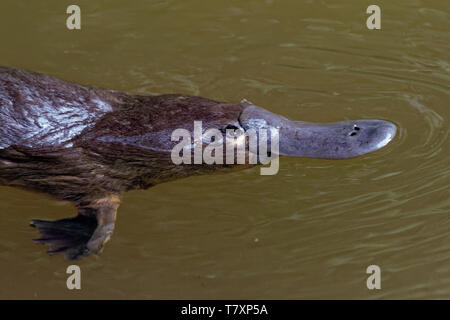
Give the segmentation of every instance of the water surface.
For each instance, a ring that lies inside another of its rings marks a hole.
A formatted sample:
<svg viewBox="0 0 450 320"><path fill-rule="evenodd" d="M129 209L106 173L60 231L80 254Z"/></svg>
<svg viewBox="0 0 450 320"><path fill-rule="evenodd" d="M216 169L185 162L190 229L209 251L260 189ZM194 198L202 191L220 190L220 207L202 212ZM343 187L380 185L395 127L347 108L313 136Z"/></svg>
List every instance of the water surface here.
<svg viewBox="0 0 450 320"><path fill-rule="evenodd" d="M225 175L194 177L126 194L119 212L115 234L102 255L89 257L78 262L82 270L82 291L67 291L65 270L70 263L59 256L48 257L44 248L32 242L39 234L27 225L31 218L57 219L76 214L72 206L41 195L4 187L0 187L0 298L234 298L275 299L324 298L450 298L450 214L449 183L450 3L444 0L378 1L382 11L382 30L369 31L365 24L368 1L233 1L75 1L82 9L82 31L70 31L65 28L66 7L74 1L3 1L0 5L0 64L38 71L81 83L140 94L173 92L199 95L217 100L237 102L245 98L272 111L294 119L320 122L375 118L394 122L399 128L397 138L383 150L356 159L337 161L282 158L277 176L260 176L257 168ZM382 290L370 291L366 288L366 267L372 264L380 265L382 273Z"/></svg>

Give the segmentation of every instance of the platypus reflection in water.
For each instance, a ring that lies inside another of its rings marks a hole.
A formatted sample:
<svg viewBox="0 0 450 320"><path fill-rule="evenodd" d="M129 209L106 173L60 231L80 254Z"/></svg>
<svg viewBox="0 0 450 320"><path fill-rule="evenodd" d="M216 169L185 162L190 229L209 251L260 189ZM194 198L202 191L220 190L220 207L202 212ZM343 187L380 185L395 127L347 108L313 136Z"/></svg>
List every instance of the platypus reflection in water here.
<svg viewBox="0 0 450 320"><path fill-rule="evenodd" d="M49 254L62 253L68 259L75 259L101 251L113 232L117 210L124 192L134 189L145 189L160 183L188 176L248 167L248 165L212 164L175 165L171 158L171 150L177 142L171 141L171 132L181 127L192 131L194 121L201 121L204 129L215 128L223 132L230 128L244 132L264 123L267 128L273 126L279 128L279 155L289 156L334 159L352 158L384 147L395 136L396 128L392 123L380 120L360 120L321 124L291 121L245 101L238 103L219 102L200 97L178 94L169 94L144 96L90 87L68 82L47 75L12 68L0 67L0 185L16 187L45 193L61 200L70 201L78 208L77 217L49 221L33 219L31 225L39 230L41 237L35 241L49 245Z"/></svg>

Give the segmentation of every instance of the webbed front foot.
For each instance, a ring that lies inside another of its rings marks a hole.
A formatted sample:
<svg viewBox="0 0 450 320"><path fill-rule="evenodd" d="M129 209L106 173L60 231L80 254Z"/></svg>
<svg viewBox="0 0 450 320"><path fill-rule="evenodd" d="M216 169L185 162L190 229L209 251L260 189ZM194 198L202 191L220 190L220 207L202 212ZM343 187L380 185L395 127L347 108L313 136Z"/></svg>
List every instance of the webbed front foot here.
<svg viewBox="0 0 450 320"><path fill-rule="evenodd" d="M81 215L75 216L77 217L51 221L49 220L45 220L33 219L30 224L33 227L37 228L41 235L40 239L34 239L32 240L43 244L47 244L49 247L48 254L64 254L65 258L69 260L75 260L89 254L89 250L87 244L92 235L97 227L97 221L95 217L90 217Z"/></svg>
<svg viewBox="0 0 450 320"><path fill-rule="evenodd" d="M37 228L41 235L40 239L34 239L37 243L47 244L49 247L48 254L63 254L67 260L75 260L93 253L100 253L103 249L104 245L110 238L114 229L117 209L121 200L116 195L78 204L78 210L79 214L76 217L50 221L46 220L33 219L30 224L33 227Z"/></svg>

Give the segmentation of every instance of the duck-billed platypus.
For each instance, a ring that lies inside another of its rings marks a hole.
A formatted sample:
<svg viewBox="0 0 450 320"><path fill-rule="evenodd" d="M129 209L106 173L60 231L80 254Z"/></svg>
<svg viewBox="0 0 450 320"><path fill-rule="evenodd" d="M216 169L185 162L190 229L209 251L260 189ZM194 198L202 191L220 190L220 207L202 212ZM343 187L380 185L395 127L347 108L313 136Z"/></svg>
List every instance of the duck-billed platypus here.
<svg viewBox="0 0 450 320"><path fill-rule="evenodd" d="M132 189L143 189L174 179L233 168L244 168L248 166L228 164L175 164L171 158L171 151L175 143L171 138L172 131L181 128L192 130L194 121L201 121L204 129L215 128L223 132L230 129L245 132L262 124L279 128L279 154L287 156L339 159L354 157L376 150L386 145L395 136L396 126L389 122L380 120L361 120L322 124L292 121L256 106L245 100L240 103L217 102L206 98L179 94L171 94L143 96L85 86L64 81L44 74L3 67L0 71L0 185L17 187L45 193L59 199L73 202L79 211L76 217L52 221L32 220L31 225L39 230L42 238L35 240L49 245L49 253L63 253L67 259L75 259L101 251L113 232L118 207L123 193Z"/></svg>

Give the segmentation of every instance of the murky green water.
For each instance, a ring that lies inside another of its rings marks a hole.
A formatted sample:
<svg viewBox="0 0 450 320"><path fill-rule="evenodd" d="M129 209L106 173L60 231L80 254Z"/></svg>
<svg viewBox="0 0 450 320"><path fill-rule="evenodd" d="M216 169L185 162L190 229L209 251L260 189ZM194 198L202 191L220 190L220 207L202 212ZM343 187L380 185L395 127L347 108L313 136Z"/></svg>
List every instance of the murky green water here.
<svg viewBox="0 0 450 320"><path fill-rule="evenodd" d="M371 31L366 28L366 9L373 1L255 1L84 1L2 1L0 5L0 65L26 68L86 84L143 94L175 92L200 95L217 100L237 102L245 98L276 113L304 121L331 121L378 118L392 121L399 126L398 137L386 148L361 158L339 161L304 159L281 159L280 172L275 176L260 176L257 168L225 175L196 177L160 185L148 190L128 193L120 209L115 234L102 255L90 257L78 262L82 270L82 291L67 291L65 270L69 263L59 256L48 257L45 248L31 242L39 234L27 225L31 218L62 218L76 213L70 204L58 202L41 195L0 187L0 298L394 298L450 298L450 202L449 198L450 44L450 1L376 1L382 11L382 29ZM65 25L66 7L75 3L82 9L82 31L68 31ZM380 265L382 274L382 290L369 291L366 286L366 267L372 264Z"/></svg>

